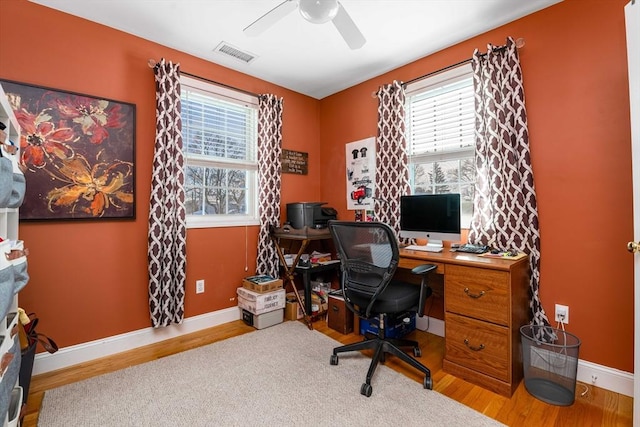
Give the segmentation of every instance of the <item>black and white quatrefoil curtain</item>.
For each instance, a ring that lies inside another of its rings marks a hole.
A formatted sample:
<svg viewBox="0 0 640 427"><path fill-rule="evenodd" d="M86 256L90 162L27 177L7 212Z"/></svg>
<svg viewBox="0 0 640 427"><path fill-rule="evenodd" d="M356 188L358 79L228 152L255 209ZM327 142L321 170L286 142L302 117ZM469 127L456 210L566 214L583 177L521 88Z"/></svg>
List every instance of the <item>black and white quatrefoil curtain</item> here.
<svg viewBox="0 0 640 427"><path fill-rule="evenodd" d="M400 228L400 195L407 195L410 191L407 149L405 135L405 95L404 88L401 83L395 81L390 84L382 86L377 93L379 103L378 108L378 137L376 141L376 178L374 208L374 213L376 220L390 225L398 235Z"/></svg>
<svg viewBox="0 0 640 427"><path fill-rule="evenodd" d="M259 207L260 228L258 239L257 267L255 271L259 274L267 274L273 277L279 277L279 263L276 248L270 238L270 227L278 227L280 223L281 177L282 129L282 121L283 99L269 94L259 96L258 139L258 159Z"/></svg>
<svg viewBox="0 0 640 427"><path fill-rule="evenodd" d="M530 303L534 325L548 326L549 322L539 298L540 270L540 238L535 187L531 162L522 73L515 43L510 37L504 47L489 46L487 54L483 55L476 50L472 59L474 78L476 118L476 163L477 175L475 189L474 212L468 241L507 250L516 249L529 255L531 275L530 280L531 299Z"/></svg>
<svg viewBox="0 0 640 427"><path fill-rule="evenodd" d="M156 132L152 175L148 237L149 305L152 327L160 327L182 322L184 317L185 278L186 274L186 220L184 182L184 160L182 148L180 101L180 81L179 64L173 64L162 59L154 68L156 88Z"/></svg>

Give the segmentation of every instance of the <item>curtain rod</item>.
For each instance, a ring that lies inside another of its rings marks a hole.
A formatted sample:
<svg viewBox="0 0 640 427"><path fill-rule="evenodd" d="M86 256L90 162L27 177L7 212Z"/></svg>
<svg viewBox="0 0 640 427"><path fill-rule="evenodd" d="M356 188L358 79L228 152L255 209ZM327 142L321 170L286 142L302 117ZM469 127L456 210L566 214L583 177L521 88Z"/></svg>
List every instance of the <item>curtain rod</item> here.
<svg viewBox="0 0 640 427"><path fill-rule="evenodd" d="M473 58L469 58L455 64L447 66L443 68L426 74L422 76L417 77L406 82L401 84L406 87L409 84L448 70L462 65L471 62ZM516 48L522 48L525 44L524 38L518 38L515 42ZM498 51L506 49L507 45L504 45L493 49L493 51ZM487 52L479 55L482 56L487 56Z"/></svg>
<svg viewBox="0 0 640 427"><path fill-rule="evenodd" d="M469 58L459 62L428 73L412 79L408 81L402 83L402 86L405 87L409 84L419 81L424 79L441 73L465 64L471 62L473 58ZM522 48L525 44L524 38L518 38L515 42L517 48ZM492 49L495 51L503 50L506 48L506 44L502 46ZM376 92L372 92L372 98L377 98L378 91L374 91ZM481 54L481 56L485 56L488 54L486 53Z"/></svg>
<svg viewBox="0 0 640 427"><path fill-rule="evenodd" d="M244 93L245 94L259 98L263 95L258 94L242 89L223 83L210 79L196 75L190 73L185 71L180 71L180 74L195 78L204 81L211 83ZM148 59L148 66L151 68L155 68L158 64L154 59Z"/></svg>

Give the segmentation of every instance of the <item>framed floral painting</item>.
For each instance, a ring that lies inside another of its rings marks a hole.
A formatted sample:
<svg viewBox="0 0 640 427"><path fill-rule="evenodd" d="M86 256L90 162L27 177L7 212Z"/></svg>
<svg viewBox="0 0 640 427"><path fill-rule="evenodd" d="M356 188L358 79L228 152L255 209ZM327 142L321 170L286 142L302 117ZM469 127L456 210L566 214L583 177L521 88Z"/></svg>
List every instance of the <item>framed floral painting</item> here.
<svg viewBox="0 0 640 427"><path fill-rule="evenodd" d="M21 128L20 146L20 166L26 178L26 190L23 204L20 208L20 220L108 219L135 219L135 105L102 98L4 80L0 80Z"/></svg>

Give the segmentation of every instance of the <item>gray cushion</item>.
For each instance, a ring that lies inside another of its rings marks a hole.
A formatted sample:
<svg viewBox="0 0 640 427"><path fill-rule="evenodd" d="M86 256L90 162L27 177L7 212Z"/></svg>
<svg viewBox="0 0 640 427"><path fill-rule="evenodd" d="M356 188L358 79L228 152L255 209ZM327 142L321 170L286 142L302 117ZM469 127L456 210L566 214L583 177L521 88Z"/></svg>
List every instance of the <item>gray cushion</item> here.
<svg viewBox="0 0 640 427"><path fill-rule="evenodd" d="M14 269L12 264L5 259L0 259L0 319L4 319L11 306L15 294L14 287ZM5 254L0 250L0 257L4 258Z"/></svg>
<svg viewBox="0 0 640 427"><path fill-rule="evenodd" d="M6 208L9 203L12 191L13 185L13 168L11 160L7 158L0 155L0 208Z"/></svg>
<svg viewBox="0 0 640 427"><path fill-rule="evenodd" d="M12 175L12 184L10 196L8 204L8 208L17 208L21 206L23 202L26 188L26 183L24 174L21 171L17 172L14 171Z"/></svg>

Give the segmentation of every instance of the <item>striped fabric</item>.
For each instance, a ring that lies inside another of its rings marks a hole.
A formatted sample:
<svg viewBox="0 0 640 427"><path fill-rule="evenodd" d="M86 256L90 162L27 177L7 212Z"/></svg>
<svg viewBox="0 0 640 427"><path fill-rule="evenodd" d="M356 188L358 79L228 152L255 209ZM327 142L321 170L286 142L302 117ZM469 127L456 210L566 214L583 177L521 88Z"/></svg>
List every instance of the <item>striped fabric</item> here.
<svg viewBox="0 0 640 427"><path fill-rule="evenodd" d="M257 266L256 270L257 274L267 274L273 277L279 277L279 264L276 249L270 238L270 226L279 227L280 219L281 184L282 120L283 99L270 94L260 96L259 103L258 132L258 157L259 209L260 227L258 241Z"/></svg>
<svg viewBox="0 0 640 427"><path fill-rule="evenodd" d="M405 135L405 95L404 88L399 82L395 81L391 84L382 86L378 92L378 137L376 143L376 176L374 212L376 220L390 225L398 236L400 228L400 195L406 195L410 193L407 149Z"/></svg>
<svg viewBox="0 0 640 427"><path fill-rule="evenodd" d="M184 160L182 148L180 97L179 65L163 60L155 67L156 97L156 134L153 163L150 203L148 239L149 303L151 322L153 327L160 327L183 322L186 272L186 218L184 185Z"/></svg>
<svg viewBox="0 0 640 427"><path fill-rule="evenodd" d="M530 282L531 298L530 305L534 325L551 326L539 299L540 273L540 239L536 196L530 154L527 121L522 74L515 42L510 37L504 47L489 46L486 56L475 50L472 61L474 76L476 119L476 165L477 169L473 218L469 235L469 242L504 249L516 249L529 255L531 273ZM536 328L542 332L547 328Z"/></svg>

